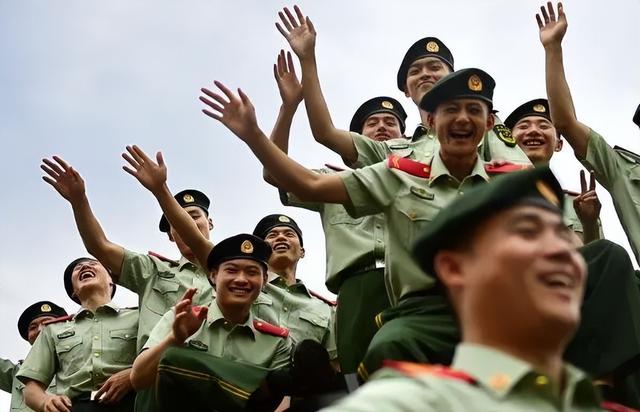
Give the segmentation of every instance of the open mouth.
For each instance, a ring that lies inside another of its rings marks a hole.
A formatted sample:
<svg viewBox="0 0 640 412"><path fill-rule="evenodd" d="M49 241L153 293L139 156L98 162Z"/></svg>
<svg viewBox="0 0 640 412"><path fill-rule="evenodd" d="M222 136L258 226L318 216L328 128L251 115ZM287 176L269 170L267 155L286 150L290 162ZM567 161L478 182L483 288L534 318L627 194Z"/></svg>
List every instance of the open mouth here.
<svg viewBox="0 0 640 412"><path fill-rule="evenodd" d="M289 244L282 242L274 244L273 248L273 251L288 251L290 248Z"/></svg>
<svg viewBox="0 0 640 412"><path fill-rule="evenodd" d="M251 292L251 288L235 287L229 287L228 290L233 294L239 296L245 296L250 294Z"/></svg>
<svg viewBox="0 0 640 412"><path fill-rule="evenodd" d="M538 147L542 146L546 144L546 142L544 139L530 138L532 139L527 139L523 141L523 145L526 147Z"/></svg>
<svg viewBox="0 0 640 412"><path fill-rule="evenodd" d="M80 282L87 280L87 279L91 279L96 277L96 275L94 271L90 269L82 269L82 270L80 273L78 278Z"/></svg>
<svg viewBox="0 0 640 412"><path fill-rule="evenodd" d="M455 131L450 131L449 136L454 139L469 139L473 137L473 131L471 130L467 131L457 130Z"/></svg>
<svg viewBox="0 0 640 412"><path fill-rule="evenodd" d="M391 138L389 134L385 132L380 132L375 134L374 138L378 140L387 140Z"/></svg>
<svg viewBox="0 0 640 412"><path fill-rule="evenodd" d="M561 273L555 273L551 274L544 275L540 277L541 281L545 284L545 286L553 289L562 290L572 290L576 287L577 279L573 276L567 274Z"/></svg>

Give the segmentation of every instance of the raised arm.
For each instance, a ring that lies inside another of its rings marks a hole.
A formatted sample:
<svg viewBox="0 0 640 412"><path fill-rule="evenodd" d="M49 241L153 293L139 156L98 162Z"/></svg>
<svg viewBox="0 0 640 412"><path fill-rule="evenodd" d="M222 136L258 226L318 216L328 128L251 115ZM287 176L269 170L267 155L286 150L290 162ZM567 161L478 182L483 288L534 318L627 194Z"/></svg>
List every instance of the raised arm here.
<svg viewBox="0 0 640 412"><path fill-rule="evenodd" d="M258 159L276 180L280 184L282 189L294 194L303 201L311 201L346 204L350 203L346 188L338 175L324 175L315 173L292 160L269 140L258 126L253 105L241 89L238 89L238 96L234 95L228 88L216 80L215 85L221 90L225 97L204 88L200 90L208 97L201 96L200 100L213 110L206 109L202 111L208 116L219 121L246 143Z"/></svg>
<svg viewBox="0 0 640 412"><path fill-rule="evenodd" d="M541 14L536 14L536 19L538 24L540 40L545 50L545 59L546 87L552 120L556 128L568 141L578 158L585 159L587 152L588 138L590 129L577 120L572 98L565 74L563 62L562 41L568 26L562 3L558 3L558 14L557 19L552 3L548 1L546 10L544 6L541 7Z"/></svg>
<svg viewBox="0 0 640 412"><path fill-rule="evenodd" d="M47 393L45 385L38 381L34 380L29 380L26 383L23 393L26 405L35 411L50 412L71 412L71 408L72 404L70 400L67 396L60 396Z"/></svg>
<svg viewBox="0 0 640 412"><path fill-rule="evenodd" d="M52 160L44 158L41 168L48 176L43 176L43 180L55 188L57 192L71 204L78 231L88 252L96 258L105 266L110 269L116 278L120 273L124 256L124 251L123 247L112 242L107 238L100 224L92 211L86 194L84 181L78 172L60 157L53 155Z"/></svg>
<svg viewBox="0 0 640 412"><path fill-rule="evenodd" d="M292 49L298 57L301 62L303 94L306 108L313 136L316 141L340 155L347 164L357 161L357 151L349 132L335 127L322 92L318 75L315 51L316 31L310 19L304 16L298 6L294 6L295 17L287 7L278 13L282 24L276 22L276 27L289 43Z"/></svg>
<svg viewBox="0 0 640 412"><path fill-rule="evenodd" d="M293 118L299 104L302 100L302 87L297 77L292 57L290 51L285 55L284 50L281 50L276 63L273 67L274 75L282 101L278 116L270 137L272 142L281 150L286 154L288 150L290 131ZM278 184L268 172L266 168L263 168L263 179L272 185L278 187Z"/></svg>
<svg viewBox="0 0 640 412"><path fill-rule="evenodd" d="M583 234L582 239L584 244L600 239L600 230L599 217L601 208L601 204L597 195L596 188L596 181L594 171L590 172L590 180L588 188L584 170L580 170L581 190L581 194L574 199L573 204L574 209L583 227Z"/></svg>
<svg viewBox="0 0 640 412"><path fill-rule="evenodd" d="M192 218L186 210L182 208L172 195L166 183L167 171L161 151L156 154L157 163L150 159L138 146L126 146L126 152L121 155L131 166L123 166L124 170L133 176L155 196L171 226L194 254L202 268L207 269L207 258L214 245L199 230Z"/></svg>

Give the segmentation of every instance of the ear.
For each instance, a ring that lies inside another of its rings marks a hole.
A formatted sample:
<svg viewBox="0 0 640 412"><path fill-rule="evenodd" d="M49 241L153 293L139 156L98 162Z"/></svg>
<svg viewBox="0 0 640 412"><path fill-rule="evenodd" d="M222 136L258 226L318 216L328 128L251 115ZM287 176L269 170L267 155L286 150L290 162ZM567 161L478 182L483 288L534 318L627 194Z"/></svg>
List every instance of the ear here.
<svg viewBox="0 0 640 412"><path fill-rule="evenodd" d="M301 247L301 254L300 258L304 258L305 256L305 252L306 254L304 247Z"/></svg>
<svg viewBox="0 0 640 412"><path fill-rule="evenodd" d="M556 152L562 151L561 150L563 146L563 141L560 135L558 133L556 140L556 144L554 150Z"/></svg>
<svg viewBox="0 0 640 412"><path fill-rule="evenodd" d="M218 272L218 268L214 268L209 271L209 278L212 284L213 289L215 290L216 286L216 277Z"/></svg>
<svg viewBox="0 0 640 412"><path fill-rule="evenodd" d="M168 232L167 233L168 237L171 242L175 242L175 241L170 231Z"/></svg>
<svg viewBox="0 0 640 412"><path fill-rule="evenodd" d="M214 227L214 225L211 218L208 218L209 228L210 232Z"/></svg>
<svg viewBox="0 0 640 412"><path fill-rule="evenodd" d="M434 129L435 127L435 117L434 113L430 112L427 112L427 124L430 129Z"/></svg>
<svg viewBox="0 0 640 412"><path fill-rule="evenodd" d="M406 85L406 83L405 81L404 91L403 91L406 98L410 98L411 97L408 92L408 89Z"/></svg>
<svg viewBox="0 0 640 412"><path fill-rule="evenodd" d="M456 289L460 289L464 284L464 277L462 267L462 254L463 253L449 250L442 250L438 252L434 258L434 268L439 279L445 286L448 290L452 291Z"/></svg>
<svg viewBox="0 0 640 412"><path fill-rule="evenodd" d="M495 124L495 118L491 111L487 106L488 111L489 111L487 119L486 128L487 126L487 131L492 130Z"/></svg>

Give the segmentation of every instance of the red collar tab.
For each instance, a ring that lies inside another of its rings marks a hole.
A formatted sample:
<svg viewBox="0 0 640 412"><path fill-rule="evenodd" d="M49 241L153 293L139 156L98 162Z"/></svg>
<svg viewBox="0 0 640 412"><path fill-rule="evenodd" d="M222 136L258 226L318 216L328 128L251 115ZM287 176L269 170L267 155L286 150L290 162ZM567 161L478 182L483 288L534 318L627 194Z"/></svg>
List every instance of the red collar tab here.
<svg viewBox="0 0 640 412"><path fill-rule="evenodd" d="M255 329L261 332L271 335L284 338L288 337L289 333L289 330L285 328L270 324L261 320L254 320L253 325Z"/></svg>
<svg viewBox="0 0 640 412"><path fill-rule="evenodd" d="M417 161L401 157L394 155L390 155L387 160L387 164L389 168L396 169L400 170L417 177L424 178L429 178L430 176L431 166Z"/></svg>
<svg viewBox="0 0 640 412"><path fill-rule="evenodd" d="M606 411L613 412L640 412L636 409L630 408L620 404L613 402L608 401L604 401L601 403L601 407Z"/></svg>
<svg viewBox="0 0 640 412"><path fill-rule="evenodd" d="M64 316L48 320L43 322L43 325L48 325L62 322L69 321L73 319L74 315L68 315Z"/></svg>
<svg viewBox="0 0 640 412"><path fill-rule="evenodd" d="M442 365L433 365L399 361L385 360L383 363L384 366L391 368L407 376L416 378L421 376L428 375L462 381L475 386L478 382L470 375L462 371L452 369Z"/></svg>

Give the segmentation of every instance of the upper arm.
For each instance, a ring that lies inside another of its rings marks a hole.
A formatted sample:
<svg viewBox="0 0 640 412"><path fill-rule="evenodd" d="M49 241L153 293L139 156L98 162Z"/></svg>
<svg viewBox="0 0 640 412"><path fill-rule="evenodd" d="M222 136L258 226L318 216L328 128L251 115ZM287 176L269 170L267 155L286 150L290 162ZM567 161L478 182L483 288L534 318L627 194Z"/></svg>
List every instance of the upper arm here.
<svg viewBox="0 0 640 412"><path fill-rule="evenodd" d="M272 369L277 369L286 366L290 363L291 354L293 347L293 345L290 337L281 338L277 346L276 352L273 357L269 368Z"/></svg>
<svg viewBox="0 0 640 412"><path fill-rule="evenodd" d="M589 127L580 122L575 117L568 120L562 128L558 128L558 130L565 138L574 151L575 155L580 159L584 159L586 157L589 138L591 130Z"/></svg>
<svg viewBox="0 0 640 412"><path fill-rule="evenodd" d="M352 159L343 159L348 166L359 168L375 164L386 159L391 152L387 143L383 142L375 141L367 137L357 133L350 133L351 139L353 143L355 152L355 157ZM405 139L402 139L403 143L406 143ZM393 139L397 141L401 139Z"/></svg>
<svg viewBox="0 0 640 412"><path fill-rule="evenodd" d="M304 201L312 201L328 203L348 204L350 201L345 185L339 175L322 175L318 174L315 177L307 194L300 194L299 198Z"/></svg>
<svg viewBox="0 0 640 412"><path fill-rule="evenodd" d="M348 213L353 217L357 217L375 214L381 212L394 201L402 184L400 178L393 173L382 161L378 164L353 171L341 174L350 202L344 205Z"/></svg>
<svg viewBox="0 0 640 412"><path fill-rule="evenodd" d="M610 190L622 171L620 155L596 132L589 129L587 136L584 155L580 157L577 152L576 155L583 165L589 170L593 170L598 181L605 189Z"/></svg>
<svg viewBox="0 0 640 412"><path fill-rule="evenodd" d="M315 139L319 142L342 157L346 164L354 163L358 157L358 153L350 132L333 127L322 136Z"/></svg>
<svg viewBox="0 0 640 412"><path fill-rule="evenodd" d="M55 344L51 335L51 326L47 326L42 331L34 343L19 370L16 376L25 384L30 380L34 380L40 382L45 389L50 383L54 377L56 372L56 357Z"/></svg>

